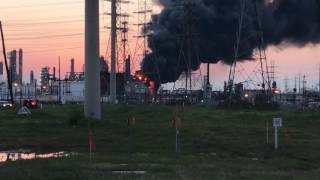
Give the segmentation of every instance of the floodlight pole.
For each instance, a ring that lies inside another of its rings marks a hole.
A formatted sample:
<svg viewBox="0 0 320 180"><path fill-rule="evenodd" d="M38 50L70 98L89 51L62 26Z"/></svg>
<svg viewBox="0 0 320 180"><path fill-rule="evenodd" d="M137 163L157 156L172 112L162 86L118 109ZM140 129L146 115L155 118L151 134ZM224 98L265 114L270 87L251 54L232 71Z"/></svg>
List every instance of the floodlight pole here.
<svg viewBox="0 0 320 180"><path fill-rule="evenodd" d="M101 114L100 91L100 74L99 51L99 0L85 0L85 96L84 111L85 117L90 118L97 119L101 119Z"/></svg>

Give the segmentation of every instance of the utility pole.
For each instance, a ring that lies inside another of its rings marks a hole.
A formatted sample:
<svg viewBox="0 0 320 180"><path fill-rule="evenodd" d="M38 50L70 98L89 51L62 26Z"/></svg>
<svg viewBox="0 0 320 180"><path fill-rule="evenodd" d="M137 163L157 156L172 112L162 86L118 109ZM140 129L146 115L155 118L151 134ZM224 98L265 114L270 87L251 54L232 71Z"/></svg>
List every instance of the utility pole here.
<svg viewBox="0 0 320 180"><path fill-rule="evenodd" d="M319 77L318 82L319 83L318 86L319 90L318 88L319 92L320 95L320 63L319 66L319 75L318 79Z"/></svg>
<svg viewBox="0 0 320 180"><path fill-rule="evenodd" d="M304 94L305 89L306 75L303 75L302 82L302 93Z"/></svg>
<svg viewBox="0 0 320 180"><path fill-rule="evenodd" d="M299 74L298 82L299 94L301 93L301 74Z"/></svg>
<svg viewBox="0 0 320 180"><path fill-rule="evenodd" d="M210 83L210 63L207 63L207 84L209 87Z"/></svg>
<svg viewBox="0 0 320 180"><path fill-rule="evenodd" d="M297 91L297 77L295 75L294 80L294 92L296 95Z"/></svg>
<svg viewBox="0 0 320 180"><path fill-rule="evenodd" d="M296 104L296 100L297 88L297 78L295 75L294 80L294 87L293 91L294 95L294 104Z"/></svg>
<svg viewBox="0 0 320 180"><path fill-rule="evenodd" d="M306 86L306 75L303 75L303 94L305 94Z"/></svg>
<svg viewBox="0 0 320 180"><path fill-rule="evenodd" d="M302 92L303 90L302 94L303 92L302 98L303 96L302 100L303 98L303 106L307 105L305 104L306 102L306 96L305 98L306 92L306 83L307 83L306 79L306 75L303 75L303 83L302 81L303 85L303 89Z"/></svg>
<svg viewBox="0 0 320 180"><path fill-rule="evenodd" d="M284 79L285 83L285 91L287 94L289 90L288 86L288 83L289 79L287 78Z"/></svg>
<svg viewBox="0 0 320 180"><path fill-rule="evenodd" d="M101 119L100 86L100 73L99 68L100 70L99 49L99 0L85 0L85 94L84 113L86 118Z"/></svg>
<svg viewBox="0 0 320 180"><path fill-rule="evenodd" d="M34 84L34 97L36 100L37 96L37 81L35 79Z"/></svg>
<svg viewBox="0 0 320 180"><path fill-rule="evenodd" d="M9 90L11 101L12 104L14 104L14 101L12 89L12 82L10 74L11 74L8 66L6 51L4 37L2 23L0 20L0 24L1 36L2 42L3 52L5 64L7 74L7 78Z"/></svg>
<svg viewBox="0 0 320 180"><path fill-rule="evenodd" d="M111 104L115 104L116 102L116 97L117 93L116 86L116 48L117 30L117 10L116 6L117 0L111 0L111 65L110 84L110 102Z"/></svg>
<svg viewBox="0 0 320 180"><path fill-rule="evenodd" d="M59 75L58 80L59 78L58 87L58 103L61 104L61 69L60 56L59 57L59 66L58 64L59 68L59 72L58 77Z"/></svg>

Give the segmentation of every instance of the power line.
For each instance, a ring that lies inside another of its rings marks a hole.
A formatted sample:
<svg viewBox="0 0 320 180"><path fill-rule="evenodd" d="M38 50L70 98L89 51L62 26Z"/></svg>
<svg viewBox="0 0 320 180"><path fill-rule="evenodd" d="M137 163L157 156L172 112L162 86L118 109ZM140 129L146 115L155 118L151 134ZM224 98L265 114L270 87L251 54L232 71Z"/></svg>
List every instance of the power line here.
<svg viewBox="0 0 320 180"><path fill-rule="evenodd" d="M38 42L36 43L28 41L24 42L19 42L19 47L24 47L22 46L28 47L32 46L33 47L50 47L59 45L60 48L61 46L60 47L61 43L61 41L60 40L58 41L49 41L38 43ZM72 39L74 40L69 40L67 41L68 45L73 44L79 45L80 43L84 43L84 39ZM9 46L15 46L18 44L14 41L12 42L5 43Z"/></svg>
<svg viewBox="0 0 320 180"><path fill-rule="evenodd" d="M57 24L72 23L82 22L82 24L84 20L82 19L77 19L75 20L68 20L56 21L42 22L38 22L24 23L8 24L5 25L8 27L15 27L28 26L33 25L31 26L37 25L52 24Z"/></svg>
<svg viewBox="0 0 320 180"><path fill-rule="evenodd" d="M39 36L32 36L18 37L17 39L17 36L20 36L24 34L15 35L11 35L12 37L12 38L9 36L10 37L6 39L9 40L24 40L33 39L37 40L35 39L51 38L69 37L75 36L79 36L84 35L84 32L82 31L80 32L69 33L61 34L55 34ZM100 31L102 33L107 31Z"/></svg>
<svg viewBox="0 0 320 180"><path fill-rule="evenodd" d="M41 21L56 20L60 20L73 19L75 16L76 15L71 15L73 16L52 16L44 18L41 17L37 18L39 17L35 18L37 19L33 18L20 19L20 16L19 19L13 20L7 19L8 23L10 20L10 22L19 23L29 21ZM81 14L77 14L76 16L84 16ZM104 15L104 13L100 13L100 15ZM83 20L84 22L84 19Z"/></svg>
<svg viewBox="0 0 320 180"><path fill-rule="evenodd" d="M52 7L53 5L57 5L59 6L64 5L62 6L66 5L83 4L85 4L81 1L64 1L62 2L49 3L35 4L22 5L16 6L9 6L0 8L0 10L7 10L21 8L39 7L45 7L47 6Z"/></svg>
<svg viewBox="0 0 320 180"><path fill-rule="evenodd" d="M77 49L81 49L85 47L83 46L74 46L76 47L60 48L49 49L37 50L29 51L25 51L24 54L32 55L33 54L43 53L58 52L67 51ZM1 50L0 52L2 52Z"/></svg>
<svg viewBox="0 0 320 180"><path fill-rule="evenodd" d="M79 49L84 48L84 46L77 46L73 47L63 48L47 49L39 50L30 51L26 51L25 54L29 54L40 53L46 53L54 51L64 51L68 50Z"/></svg>
<svg viewBox="0 0 320 180"><path fill-rule="evenodd" d="M13 41L28 40L40 39L55 38L67 37L78 36L82 36L85 34L83 33L76 33L72 34L68 34L54 35L38 36L31 37L17 38L9 38L6 40L10 41Z"/></svg>
<svg viewBox="0 0 320 180"><path fill-rule="evenodd" d="M9 35L21 34L32 33L33 35L38 32L42 33L45 32L66 32L66 31L70 32L75 31L79 32L83 32L85 30L80 26L64 27L54 26L46 27L48 26L43 27L39 27L35 28L31 26L27 27L21 28L20 27L12 29L13 28L6 28L6 34ZM100 32L110 32L105 29L106 28L101 27L100 30Z"/></svg>
<svg viewBox="0 0 320 180"><path fill-rule="evenodd" d="M25 33L21 32L22 33L6 33L7 38L29 38L38 37L37 33L35 32L29 32ZM39 35L46 36L53 36L69 34L73 34L84 33L84 31L82 30L72 30L74 31L60 30L64 33L58 33L54 31L55 32L45 33L40 33L44 31L39 31Z"/></svg>

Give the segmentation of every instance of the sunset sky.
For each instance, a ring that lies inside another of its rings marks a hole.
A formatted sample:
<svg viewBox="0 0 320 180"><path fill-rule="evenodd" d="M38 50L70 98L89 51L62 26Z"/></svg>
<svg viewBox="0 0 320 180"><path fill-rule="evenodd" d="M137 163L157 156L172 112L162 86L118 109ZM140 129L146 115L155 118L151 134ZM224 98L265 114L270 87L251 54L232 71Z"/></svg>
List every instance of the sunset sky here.
<svg viewBox="0 0 320 180"><path fill-rule="evenodd" d="M71 57L76 59L76 70L81 72L84 59L84 44L83 40L84 34L84 0L30 0L26 1L18 0L1 0L0 9L0 19L3 23L7 51L22 48L24 51L24 81L29 81L29 70L34 70L37 78L39 76L40 68L44 66L48 66L52 67L58 65L58 56L61 56L62 62L62 73L68 71ZM302 48L290 47L270 47L267 51L267 56L270 62L274 60L276 67L276 79L283 85L285 77L289 79L289 87L292 88L294 77L300 75L307 75L308 87L316 86L318 81L318 75L320 60L320 46L310 46ZM220 64L218 65L212 65L212 71L211 78L217 89L222 88L222 82L227 79L228 71L228 67ZM108 55L107 50L107 44L109 37L109 31L106 27L110 26L109 16L105 15L101 15L101 47L100 51L103 56ZM136 41L132 36L137 35L137 27L130 25L130 45L131 53L133 53ZM104 1L101 5L101 14L110 12L108 1ZM256 63L245 63L240 66L246 67L246 71L251 72ZM136 11L136 5L132 3L128 8L129 13ZM135 70L139 69L139 63L136 59L134 66ZM131 16L131 25L135 22L135 16ZM4 60L1 52L0 61ZM204 74L204 70L200 71Z"/></svg>

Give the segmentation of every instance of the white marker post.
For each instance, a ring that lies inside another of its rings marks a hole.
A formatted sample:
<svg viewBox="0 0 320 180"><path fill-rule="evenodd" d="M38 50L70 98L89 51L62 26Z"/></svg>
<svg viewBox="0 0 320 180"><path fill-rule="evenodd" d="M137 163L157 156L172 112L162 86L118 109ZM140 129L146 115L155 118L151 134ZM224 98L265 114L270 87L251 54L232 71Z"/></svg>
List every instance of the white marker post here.
<svg viewBox="0 0 320 180"><path fill-rule="evenodd" d="M274 144L275 142L274 146L277 151L278 147L278 128L281 128L282 126L282 118L273 118L273 125L275 129L275 139Z"/></svg>

